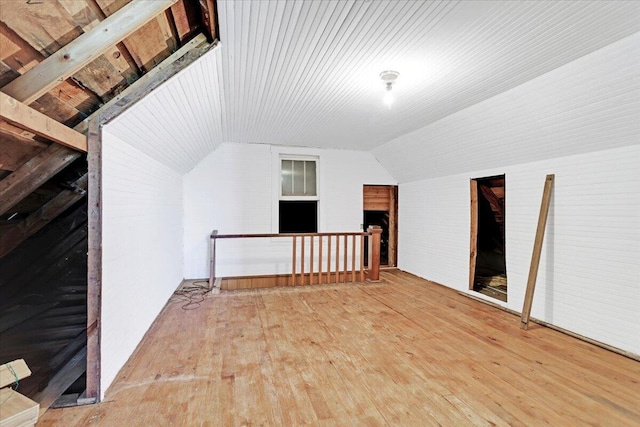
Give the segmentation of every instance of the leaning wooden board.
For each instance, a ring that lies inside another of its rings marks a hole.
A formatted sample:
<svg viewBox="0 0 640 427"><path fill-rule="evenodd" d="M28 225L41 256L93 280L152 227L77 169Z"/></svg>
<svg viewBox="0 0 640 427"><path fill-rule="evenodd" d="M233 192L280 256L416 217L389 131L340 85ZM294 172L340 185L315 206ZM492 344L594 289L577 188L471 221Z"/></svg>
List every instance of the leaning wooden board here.
<svg viewBox="0 0 640 427"><path fill-rule="evenodd" d="M0 389L0 427L26 427L34 426L39 416L39 404L8 387ZM26 363L23 359L19 359L0 366L0 387L11 385L20 380L32 374Z"/></svg>
<svg viewBox="0 0 640 427"><path fill-rule="evenodd" d="M10 388L5 388L0 390L0 427L14 427L33 426L37 422L39 414L39 404L26 397Z"/></svg>

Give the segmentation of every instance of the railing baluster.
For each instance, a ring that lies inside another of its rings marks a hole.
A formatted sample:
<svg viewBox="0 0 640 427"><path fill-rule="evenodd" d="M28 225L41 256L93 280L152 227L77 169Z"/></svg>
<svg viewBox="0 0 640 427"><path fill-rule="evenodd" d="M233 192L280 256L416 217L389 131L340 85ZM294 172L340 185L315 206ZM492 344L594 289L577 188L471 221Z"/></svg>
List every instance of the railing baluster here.
<svg viewBox="0 0 640 427"><path fill-rule="evenodd" d="M318 275L318 284L322 284L322 265L323 245L323 236L319 236L319 247L318 266L319 270Z"/></svg>
<svg viewBox="0 0 640 427"><path fill-rule="evenodd" d="M315 240L314 236L310 236L310 270L309 284L312 285L314 284L314 240Z"/></svg>
<svg viewBox="0 0 640 427"><path fill-rule="evenodd" d="M348 236L345 234L343 239L344 243L344 253L343 257L344 257L343 263L344 271L343 278L343 282L346 283L348 279L347 280L348 274Z"/></svg>
<svg viewBox="0 0 640 427"><path fill-rule="evenodd" d="M365 234L360 235L360 281L364 283L364 259L365 239Z"/></svg>
<svg viewBox="0 0 640 427"><path fill-rule="evenodd" d="M335 283L339 283L340 267L340 242L339 238L340 236L336 234L336 270L335 275L336 273L336 278Z"/></svg>
<svg viewBox="0 0 640 427"><path fill-rule="evenodd" d="M352 237L352 267L351 282L355 282L356 280L356 268L355 270L356 262L356 237L354 234Z"/></svg>
<svg viewBox="0 0 640 427"><path fill-rule="evenodd" d="M297 248L296 249L297 241L297 236L293 236L293 248L292 253L293 251L292 260L292 281L291 286L295 286L296 284L296 262L297 262L296 258Z"/></svg>
<svg viewBox="0 0 640 427"><path fill-rule="evenodd" d="M332 239L330 234L328 237L328 244L327 265L327 277L326 284L331 283L331 253Z"/></svg>
<svg viewBox="0 0 640 427"><path fill-rule="evenodd" d="M304 267L305 259L305 235L301 236L301 285L305 285Z"/></svg>

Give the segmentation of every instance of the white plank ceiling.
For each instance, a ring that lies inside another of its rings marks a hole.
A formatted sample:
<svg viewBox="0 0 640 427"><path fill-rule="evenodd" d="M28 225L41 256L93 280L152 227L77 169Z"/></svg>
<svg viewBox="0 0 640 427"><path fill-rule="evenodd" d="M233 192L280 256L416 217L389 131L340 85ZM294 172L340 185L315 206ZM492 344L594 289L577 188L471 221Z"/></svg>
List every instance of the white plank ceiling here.
<svg viewBox="0 0 640 427"><path fill-rule="evenodd" d="M204 58L110 126L110 131L180 171L187 172L222 141L369 150L528 81L640 30L640 2L629 1L236 1L218 0L222 48ZM397 99L390 110L383 105L384 88L378 73L388 69L399 71L400 76L393 91ZM168 150L156 141L172 139L173 149Z"/></svg>

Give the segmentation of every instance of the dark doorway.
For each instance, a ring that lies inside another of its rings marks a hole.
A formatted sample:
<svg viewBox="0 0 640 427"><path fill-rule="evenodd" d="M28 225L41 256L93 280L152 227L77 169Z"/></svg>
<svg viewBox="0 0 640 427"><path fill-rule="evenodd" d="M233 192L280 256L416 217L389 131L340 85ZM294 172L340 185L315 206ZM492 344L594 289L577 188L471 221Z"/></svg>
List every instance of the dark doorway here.
<svg viewBox="0 0 640 427"><path fill-rule="evenodd" d="M389 266L389 211L364 211L364 229L366 230L370 226L378 226L382 228L380 251L380 265ZM368 245L364 245L365 265L368 265Z"/></svg>
<svg viewBox="0 0 640 427"><path fill-rule="evenodd" d="M380 263L382 266L395 267L397 264L397 218L398 214L397 207L398 187L391 185L364 185L363 190L363 224L364 230L373 225L378 226L382 228L381 242L381 256ZM367 264L368 256L368 245L365 245L365 265Z"/></svg>
<svg viewBox="0 0 640 427"><path fill-rule="evenodd" d="M505 248L505 175L491 177L471 179L471 252L470 275L470 289L503 301L507 302L507 282Z"/></svg>

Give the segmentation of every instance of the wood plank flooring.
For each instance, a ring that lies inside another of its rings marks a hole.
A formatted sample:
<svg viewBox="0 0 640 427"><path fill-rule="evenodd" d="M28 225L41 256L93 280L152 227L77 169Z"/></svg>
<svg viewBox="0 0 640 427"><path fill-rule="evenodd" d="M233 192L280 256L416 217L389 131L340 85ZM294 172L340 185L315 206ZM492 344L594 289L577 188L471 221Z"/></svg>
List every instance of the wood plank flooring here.
<svg viewBox="0 0 640 427"><path fill-rule="evenodd" d="M382 283L330 285L222 292L208 297L197 310L183 311L180 302L170 301L106 394L104 402L98 405L48 410L37 426L157 426L286 426L307 425L330 426L430 426L500 426L577 425L640 426L640 363L533 323L528 332L519 329L519 318L403 272L382 272Z"/></svg>

